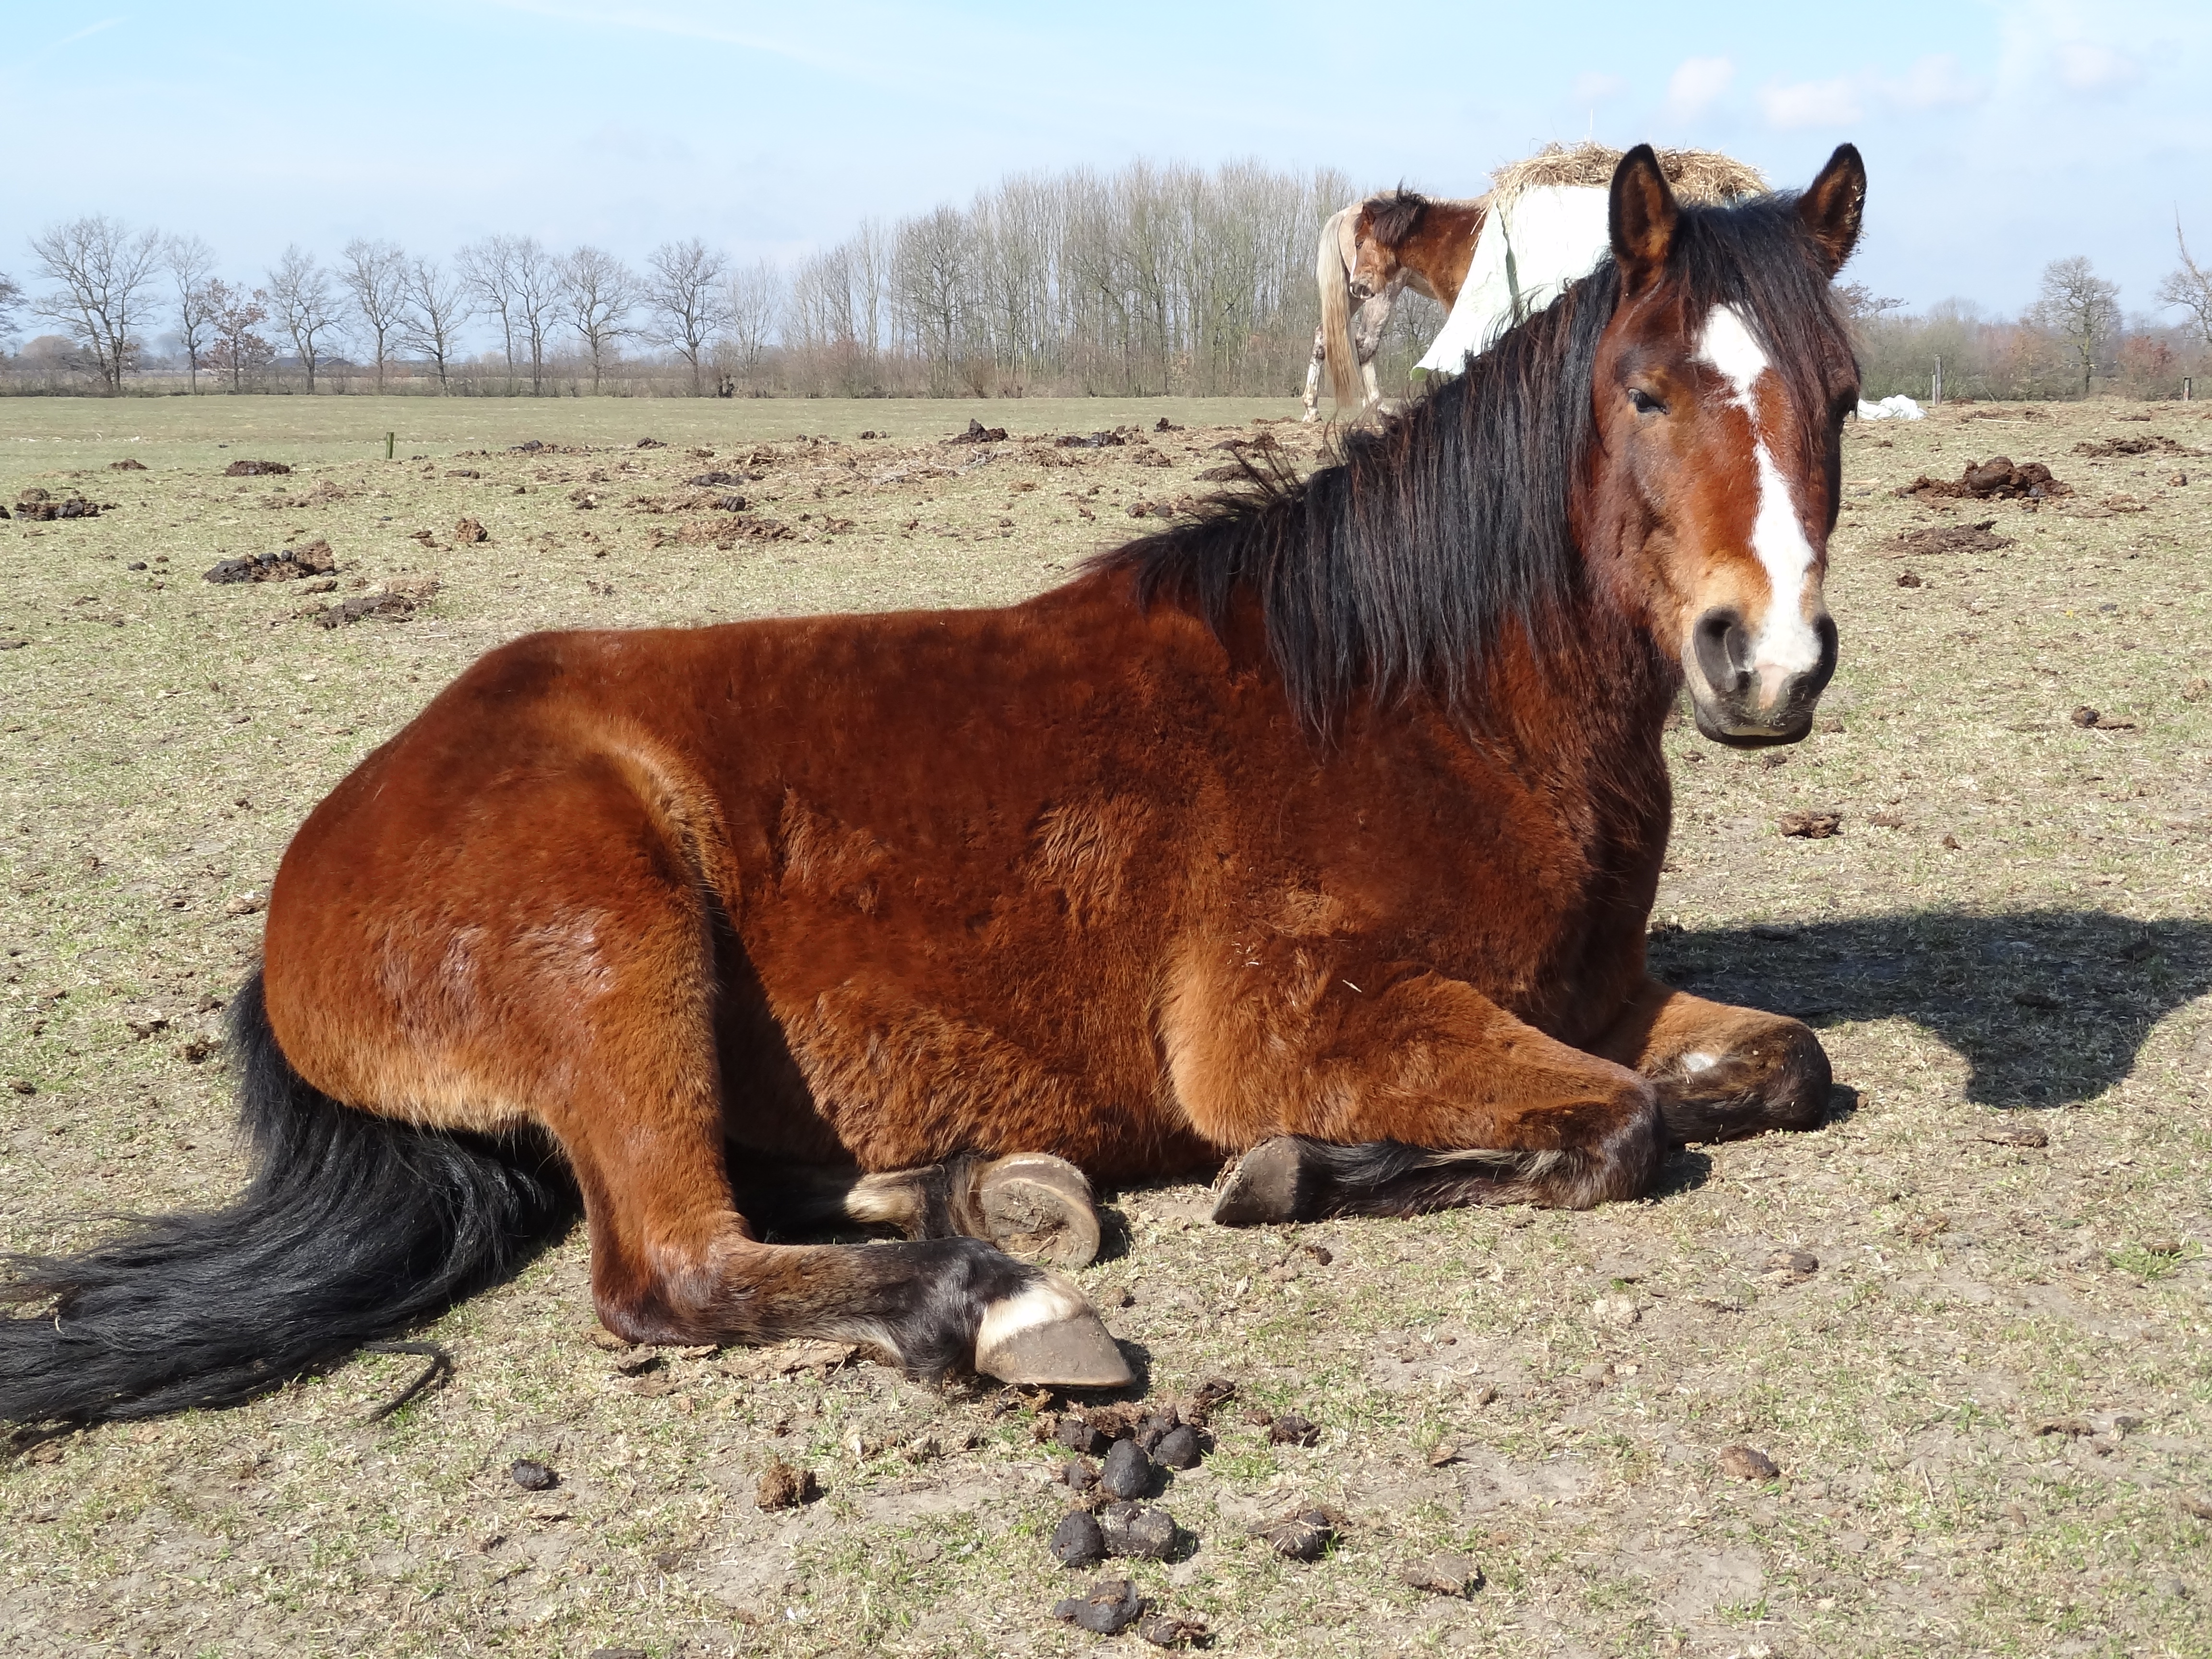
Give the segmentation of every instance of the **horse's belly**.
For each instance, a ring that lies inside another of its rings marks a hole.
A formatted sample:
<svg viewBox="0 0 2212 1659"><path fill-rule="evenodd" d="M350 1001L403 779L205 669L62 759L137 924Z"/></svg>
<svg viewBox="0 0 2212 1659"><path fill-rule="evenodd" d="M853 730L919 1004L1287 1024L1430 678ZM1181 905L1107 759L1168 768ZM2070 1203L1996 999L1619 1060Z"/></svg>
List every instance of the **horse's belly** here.
<svg viewBox="0 0 2212 1659"><path fill-rule="evenodd" d="M1152 1166L1160 1090L1141 1009L1098 988L1029 983L1018 990L987 960L971 962L957 986L863 972L775 1007L775 1021L805 1098L798 1115L819 1124L842 1153L868 1170L899 1169L934 1162L957 1152L1049 1151L1099 1173ZM761 1124L744 1100L744 1083L731 1079L732 1135L750 1145L764 1135L788 1140L797 1123Z"/></svg>

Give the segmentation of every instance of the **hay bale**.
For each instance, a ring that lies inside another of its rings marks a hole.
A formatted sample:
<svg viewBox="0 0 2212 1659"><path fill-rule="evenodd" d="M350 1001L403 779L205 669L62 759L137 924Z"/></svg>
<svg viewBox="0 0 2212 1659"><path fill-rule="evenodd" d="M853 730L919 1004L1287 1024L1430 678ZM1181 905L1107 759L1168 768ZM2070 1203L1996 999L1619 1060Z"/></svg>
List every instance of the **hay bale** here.
<svg viewBox="0 0 2212 1659"><path fill-rule="evenodd" d="M1497 168L1492 174L1492 200L1500 206L1528 189L1549 186L1607 186L1625 153L1590 140L1571 146L1551 143L1535 155ZM1759 170L1715 150L1663 149L1656 151L1662 173L1678 197L1686 203L1717 205L1768 192L1769 185Z"/></svg>

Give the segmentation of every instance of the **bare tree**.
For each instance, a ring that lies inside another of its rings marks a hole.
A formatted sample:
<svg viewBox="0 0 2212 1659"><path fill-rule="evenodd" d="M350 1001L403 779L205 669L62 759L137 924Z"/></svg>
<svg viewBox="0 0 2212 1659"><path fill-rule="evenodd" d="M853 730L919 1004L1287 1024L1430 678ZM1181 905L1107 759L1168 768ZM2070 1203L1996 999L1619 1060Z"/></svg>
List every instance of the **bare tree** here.
<svg viewBox="0 0 2212 1659"><path fill-rule="evenodd" d="M447 389L448 368L456 351L459 331L474 313L470 302L473 288L464 277L449 272L433 261L418 258L406 268L404 281L405 307L401 325L404 341L432 359L442 393Z"/></svg>
<svg viewBox="0 0 2212 1659"><path fill-rule="evenodd" d="M750 380L763 363L782 306L783 279L777 267L765 258L747 269L731 275L726 296L728 318L726 338L733 349L738 374Z"/></svg>
<svg viewBox="0 0 2212 1659"><path fill-rule="evenodd" d="M1864 283L1855 282L1838 285L1834 290L1835 298L1847 319L1855 324L1875 321L1892 312L1901 311L1907 303L1903 298L1881 296Z"/></svg>
<svg viewBox="0 0 2212 1659"><path fill-rule="evenodd" d="M373 346L376 390L381 393L391 347L398 338L406 317L406 258L397 243L356 238L345 246L338 278L350 295Z"/></svg>
<svg viewBox="0 0 2212 1659"><path fill-rule="evenodd" d="M619 260L599 249L581 246L560 262L561 298L564 319L586 343L591 363L593 392L599 391L605 355L618 339L631 331L626 320L637 305L637 277Z"/></svg>
<svg viewBox="0 0 2212 1659"><path fill-rule="evenodd" d="M160 263L162 240L152 228L133 234L121 222L103 216L87 216L52 228L29 240L40 272L60 287L32 301L30 310L58 324L91 358L106 391L119 395L125 374L132 367L138 348L136 334L143 298Z"/></svg>
<svg viewBox="0 0 2212 1659"><path fill-rule="evenodd" d="M2080 368L2081 394L2087 395L2098 360L2120 328L2118 285L2095 276L2091 262L2083 256L2051 261L2044 270L2039 298L2030 312L2029 319L2067 347Z"/></svg>
<svg viewBox="0 0 2212 1659"><path fill-rule="evenodd" d="M291 339L307 376L307 391L311 397L314 393L317 371L327 337L337 330L339 321L337 303L331 284L331 273L296 244L289 246L277 266L270 271L267 295L276 320Z"/></svg>
<svg viewBox="0 0 2212 1659"><path fill-rule="evenodd" d="M890 279L895 246L890 230L880 220L864 221L858 232L845 244L850 307L858 354L854 368L857 391L879 391L879 356L884 346L884 320L890 300Z"/></svg>
<svg viewBox="0 0 2212 1659"><path fill-rule="evenodd" d="M213 338L209 312L209 297L214 259L213 250L198 236L172 235L163 244L163 262L174 284L178 334L187 358L189 388L197 394L197 379L206 350Z"/></svg>
<svg viewBox="0 0 2212 1659"><path fill-rule="evenodd" d="M700 392L701 352L729 325L726 257L696 239L662 244L648 259L642 296L652 320L648 337L675 350L690 365L695 395Z"/></svg>
<svg viewBox="0 0 2212 1659"><path fill-rule="evenodd" d="M2181 266L2160 279L2154 296L2162 306L2184 307L2191 313L2194 325L2208 347L2212 347L2212 270L2199 266L2190 253L2177 216L2176 233Z"/></svg>
<svg viewBox="0 0 2212 1659"><path fill-rule="evenodd" d="M855 283L852 246L847 243L805 258L793 276L783 315L783 338L792 365L811 390L829 389L840 395L853 395L859 389L854 383L864 373L859 324L854 303Z"/></svg>
<svg viewBox="0 0 2212 1659"><path fill-rule="evenodd" d="M529 352L532 396L542 395L546 341L550 331L560 314L562 289L560 261L550 256L536 238L525 237L513 240L508 267L512 283L512 305Z"/></svg>
<svg viewBox="0 0 2212 1659"><path fill-rule="evenodd" d="M958 367L970 307L969 258L973 232L964 216L951 206L941 206L931 214L900 223L892 264L893 306L902 331L927 366L931 389L935 395L952 395L957 388Z"/></svg>
<svg viewBox="0 0 2212 1659"><path fill-rule="evenodd" d="M479 313L495 316L499 319L511 392L515 370L516 256L520 239L495 234L462 249L456 262L461 276L467 286Z"/></svg>
<svg viewBox="0 0 2212 1659"><path fill-rule="evenodd" d="M214 372L228 375L234 394L244 392L246 377L269 365L275 359L274 347L254 330L268 319L267 294L261 290L250 291L211 279L205 285L204 301L211 342L208 362Z"/></svg>
<svg viewBox="0 0 2212 1659"><path fill-rule="evenodd" d="M15 331L15 314L23 302L23 293L19 284L5 272L0 272L0 342L13 337Z"/></svg>

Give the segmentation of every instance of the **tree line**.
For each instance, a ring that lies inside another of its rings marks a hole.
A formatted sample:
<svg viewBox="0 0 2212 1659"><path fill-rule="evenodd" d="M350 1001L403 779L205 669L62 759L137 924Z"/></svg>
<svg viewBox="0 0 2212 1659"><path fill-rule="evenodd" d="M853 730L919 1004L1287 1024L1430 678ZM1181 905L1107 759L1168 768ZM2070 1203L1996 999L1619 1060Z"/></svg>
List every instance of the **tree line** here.
<svg viewBox="0 0 2212 1659"><path fill-rule="evenodd" d="M1862 284L1840 290L1853 319L1865 395L1872 398L1900 392L1926 400L1940 391L1946 398L2021 399L2081 397L2100 391L2145 398L2173 398L2192 380L2205 396L2212 396L2212 270L2196 261L2177 223L2178 264L2155 284L2152 298L2160 310L2181 313L2175 323L2124 313L2119 286L2100 275L2086 256L2051 260L2041 272L2036 300L2017 318L1991 317L1965 300L1945 300L1917 315L1905 314L1903 301L1876 297Z"/></svg>
<svg viewBox="0 0 2212 1659"><path fill-rule="evenodd" d="M847 240L784 269L765 260L742 266L697 238L664 243L636 267L596 246L556 252L529 235L489 234L442 261L380 240L355 239L331 261L295 245L257 281L228 279L206 241L88 215L31 237L29 288L0 275L0 340L27 325L47 328L9 363L19 389L251 391L393 390L535 395L631 391L854 396L1282 392L1298 384L1318 318L1313 270L1321 223L1352 193L1340 173L1290 173L1249 161L1206 170L1136 162L1109 174L1087 169L1009 178L968 204L862 227Z"/></svg>
<svg viewBox="0 0 2212 1659"><path fill-rule="evenodd" d="M15 331L18 313L55 325L61 350L43 356L113 395L152 371L182 372L191 392L208 382L234 392L267 389L292 377L311 394L335 367L383 392L390 377L429 380L446 392L471 356L471 325L489 325L509 381L542 394L572 338L587 360L594 389L623 342L637 341L671 353L691 368L695 388L720 308L714 290L727 283L727 260L696 240L664 243L638 271L591 246L554 255L532 237L494 234L463 248L450 264L409 253L392 241L356 238L331 264L292 245L258 284L222 279L213 249L200 237L132 229L107 216L85 216L31 237L32 269L51 286L28 294L13 278L0 274L0 336ZM155 351L161 341L173 348L166 361Z"/></svg>
<svg viewBox="0 0 2212 1659"><path fill-rule="evenodd" d="M29 287L0 272L0 342L39 324L52 327L5 362L0 386L21 390L392 391L538 395L611 392L834 396L1285 393L1300 383L1318 317L1312 265L1322 222L1353 194L1341 173L1291 173L1249 161L1211 169L1135 162L1108 174L1087 169L1011 177L970 201L889 222L874 222L787 270L765 260L742 266L698 238L664 242L637 267L591 245L556 252L529 235L489 234L442 261L380 240L354 239L331 262L295 245L257 281L226 279L208 243L90 215L33 235ZM2124 315L2118 290L2081 257L2048 265L2036 303L2017 319L1993 318L1954 300L1916 316L1857 284L1847 288L1869 395L1931 395L1938 359L1948 396L2010 398L2079 395L2100 388L2163 398L2212 367L2212 270L2196 262L2177 224L2179 262L2152 296L2182 324ZM1408 294L1399 302L1379 368L1397 382L1442 319L1438 308Z"/></svg>

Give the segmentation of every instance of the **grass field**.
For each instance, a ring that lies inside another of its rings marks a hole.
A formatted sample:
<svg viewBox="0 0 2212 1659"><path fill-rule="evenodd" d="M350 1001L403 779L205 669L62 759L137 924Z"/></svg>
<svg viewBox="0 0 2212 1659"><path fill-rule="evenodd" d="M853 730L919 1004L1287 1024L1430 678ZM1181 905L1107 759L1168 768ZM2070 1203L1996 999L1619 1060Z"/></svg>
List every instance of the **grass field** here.
<svg viewBox="0 0 2212 1659"><path fill-rule="evenodd" d="M1822 1029L1842 1089L1826 1128L1682 1154L1652 1200L1580 1214L1495 1212L1231 1233L1209 1227L1205 1190L1172 1184L1110 1195L1112 1244L1083 1280L1165 1395L1220 1374L1239 1384L1212 1455L1162 1498L1196 1547L1131 1576L1233 1653L1586 1655L2206 1654L2212 1640L2212 424L2186 407L2094 404L1851 428L1830 592L1844 653L1820 733L1793 750L1741 756L1673 732L1678 811L1652 941L1659 971L1705 994L1802 1014ZM258 940L255 907L294 824L353 764L482 650L526 629L1011 601L1140 526L1130 507L1203 494L1228 424L1296 413L1271 404L525 402L262 399L0 403L0 495L82 490L99 517L0 527L0 1249L50 1248L87 1237L88 1212L220 1202L242 1175L214 1037ZM411 1362L365 1356L241 1410L15 1443L0 1469L0 1652L28 1655L1064 1654L1095 1645L1048 1616L1073 1585L1044 1549L1060 1510L1036 1409L985 1390L938 1392L865 1364L781 1372L740 1351L639 1362L596 1344L580 1235L436 1325L459 1374L384 1424L364 1424ZM1999 453L2047 463L2078 492L2055 506L1899 500L1894 486ZM323 537L337 557L335 589L205 584L207 566ZM1278 1559L1247 1533L1296 1500L1331 1504L1348 1517L1335 1552L1307 1566ZM940 445L974 416L1024 434L1176 423L1146 444L1091 451ZM413 615L324 629L305 612L435 577ZM1404 1569L1439 1548L1471 1555L1487 1583L1464 1600L1412 1589ZM773 1455L815 1470L820 1500L769 1514L752 1497ZM1988 521L2004 544L1968 553L1899 552L1901 532ZM1312 1418L1318 1446L1275 1446L1241 1414L1251 1404ZM710 467L746 474L743 515L706 505L684 479ZM1770 1455L1778 1480L1735 1479L1716 1457L1739 1443ZM1832 839L1778 835L1790 809L1840 813ZM532 1494L507 1478L519 1455L552 1464L561 1485ZM2179 447L2093 459L2076 444L2149 437ZM222 477L243 458L289 462L289 477Z"/></svg>

